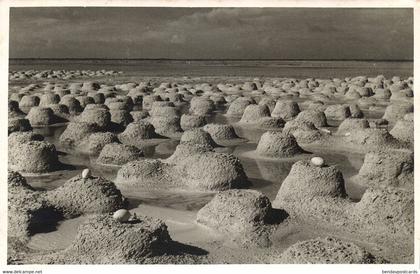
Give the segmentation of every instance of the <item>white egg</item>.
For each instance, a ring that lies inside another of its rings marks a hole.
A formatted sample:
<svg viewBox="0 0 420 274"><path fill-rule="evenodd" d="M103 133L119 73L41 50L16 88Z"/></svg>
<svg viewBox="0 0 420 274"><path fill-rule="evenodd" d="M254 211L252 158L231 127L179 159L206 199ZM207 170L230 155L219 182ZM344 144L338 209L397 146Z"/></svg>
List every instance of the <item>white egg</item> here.
<svg viewBox="0 0 420 274"><path fill-rule="evenodd" d="M311 159L311 163L316 166L323 166L324 164L324 159L320 157L314 157Z"/></svg>
<svg viewBox="0 0 420 274"><path fill-rule="evenodd" d="M91 171L88 169L84 169L82 172L82 178L85 178L83 179L91 177Z"/></svg>
<svg viewBox="0 0 420 274"><path fill-rule="evenodd" d="M113 217L115 219L120 222L126 222L130 219L131 215L129 211L125 209L121 209L114 212Z"/></svg>
<svg viewBox="0 0 420 274"><path fill-rule="evenodd" d="M350 136L350 132L346 132L345 135L345 136L349 137L347 136Z"/></svg>
<svg viewBox="0 0 420 274"><path fill-rule="evenodd" d="M320 129L320 130L330 135L331 135L331 131L327 129L323 128Z"/></svg>

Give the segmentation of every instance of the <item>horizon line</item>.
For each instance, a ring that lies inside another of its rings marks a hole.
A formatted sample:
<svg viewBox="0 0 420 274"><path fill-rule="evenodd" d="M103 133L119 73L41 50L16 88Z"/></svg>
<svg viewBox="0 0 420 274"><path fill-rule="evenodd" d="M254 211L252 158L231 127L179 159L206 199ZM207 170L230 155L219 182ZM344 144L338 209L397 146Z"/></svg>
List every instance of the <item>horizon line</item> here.
<svg viewBox="0 0 420 274"><path fill-rule="evenodd" d="M39 58L35 57L9 57L9 61L12 60L126 60L128 61L133 60L156 61L366 61L389 62L413 62L415 59L301 59L297 58L275 59L265 59L267 58L259 59L250 59L228 58L224 59L214 58L161 58L57 58L43 57Z"/></svg>

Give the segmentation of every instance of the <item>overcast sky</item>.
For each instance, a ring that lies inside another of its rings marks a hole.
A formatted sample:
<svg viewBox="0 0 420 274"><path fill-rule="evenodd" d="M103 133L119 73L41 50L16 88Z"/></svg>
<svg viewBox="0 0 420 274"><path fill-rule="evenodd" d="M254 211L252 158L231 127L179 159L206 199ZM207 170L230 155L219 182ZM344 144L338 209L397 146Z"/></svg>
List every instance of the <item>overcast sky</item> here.
<svg viewBox="0 0 420 274"><path fill-rule="evenodd" d="M246 59L393 59L400 60L413 58L413 14L411 9L352 9L242 8L229 9L174 8L10 8L10 58L127 58Z"/></svg>

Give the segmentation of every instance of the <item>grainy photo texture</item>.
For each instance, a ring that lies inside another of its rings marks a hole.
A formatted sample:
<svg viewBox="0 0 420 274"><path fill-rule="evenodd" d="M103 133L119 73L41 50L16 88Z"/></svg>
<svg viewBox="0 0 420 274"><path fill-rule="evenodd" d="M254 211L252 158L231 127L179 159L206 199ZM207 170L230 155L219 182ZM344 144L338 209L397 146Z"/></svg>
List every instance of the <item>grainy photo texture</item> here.
<svg viewBox="0 0 420 274"><path fill-rule="evenodd" d="M10 12L8 115L8 264L355 264L414 263L413 8L236 8L100 7L11 7Z"/></svg>

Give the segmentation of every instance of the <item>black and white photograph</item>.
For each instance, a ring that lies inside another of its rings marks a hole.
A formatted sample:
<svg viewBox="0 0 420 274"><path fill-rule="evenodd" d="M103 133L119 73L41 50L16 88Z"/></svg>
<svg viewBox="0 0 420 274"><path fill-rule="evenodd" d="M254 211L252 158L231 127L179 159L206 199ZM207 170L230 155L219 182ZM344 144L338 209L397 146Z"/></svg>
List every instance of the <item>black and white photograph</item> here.
<svg viewBox="0 0 420 274"><path fill-rule="evenodd" d="M296 265L377 265L372 273L416 273L420 271L415 237L414 114L414 19L416 4L401 6L280 6L229 6L182 6L164 5L148 6L124 5L73 6L15 5L10 0L7 9L7 49L3 72L3 103L8 102L7 131L3 161L4 211L1 234L5 249L2 273L55 273L46 265L80 265L80 273L88 265L135 265L139 273L144 265L272 265L292 267Z"/></svg>

